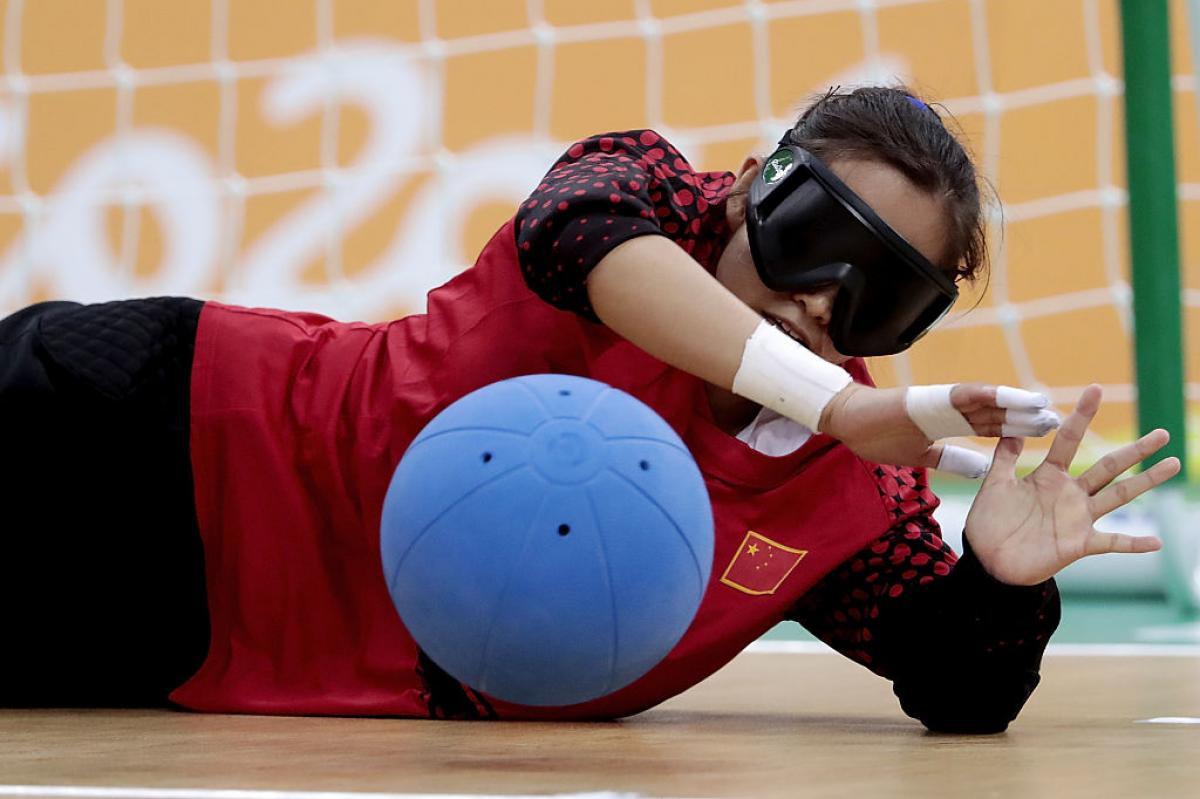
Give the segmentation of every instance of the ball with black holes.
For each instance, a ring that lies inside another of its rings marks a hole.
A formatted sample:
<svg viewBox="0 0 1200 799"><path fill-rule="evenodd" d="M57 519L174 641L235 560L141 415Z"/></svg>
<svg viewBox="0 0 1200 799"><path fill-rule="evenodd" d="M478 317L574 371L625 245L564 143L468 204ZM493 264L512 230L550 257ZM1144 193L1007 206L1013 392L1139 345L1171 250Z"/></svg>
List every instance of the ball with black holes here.
<svg viewBox="0 0 1200 799"><path fill-rule="evenodd" d="M601 697L631 683L659 663L678 642L695 616L711 573L714 521L704 481L684 442L660 416L633 396L596 381L567 375L544 374L508 379L472 392L446 408L414 440L397 467L382 509L381 550L385 579L398 614L418 645L446 672L474 689L504 701L535 706L565 706Z"/></svg>

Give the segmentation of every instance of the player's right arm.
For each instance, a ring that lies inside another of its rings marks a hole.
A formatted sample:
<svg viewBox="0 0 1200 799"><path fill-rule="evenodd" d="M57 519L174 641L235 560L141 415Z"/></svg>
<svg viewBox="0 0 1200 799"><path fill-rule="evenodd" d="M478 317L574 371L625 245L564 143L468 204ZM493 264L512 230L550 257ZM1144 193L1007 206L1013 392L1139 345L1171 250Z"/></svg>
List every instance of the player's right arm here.
<svg viewBox="0 0 1200 799"><path fill-rule="evenodd" d="M950 427L912 417L907 389L877 389L853 383L842 369L822 360L771 326L712 276L697 259L712 251L713 230L725 225L722 199L733 177L694 172L671 145L649 130L593 137L573 145L551 170L517 214L517 251L526 283L547 302L604 325L666 363L775 410L838 439L868 461L946 468L938 438L956 434L999 435L1006 414L995 385L959 384L940 400L943 419L949 411ZM977 476L986 468L986 458L979 456L955 470Z"/></svg>

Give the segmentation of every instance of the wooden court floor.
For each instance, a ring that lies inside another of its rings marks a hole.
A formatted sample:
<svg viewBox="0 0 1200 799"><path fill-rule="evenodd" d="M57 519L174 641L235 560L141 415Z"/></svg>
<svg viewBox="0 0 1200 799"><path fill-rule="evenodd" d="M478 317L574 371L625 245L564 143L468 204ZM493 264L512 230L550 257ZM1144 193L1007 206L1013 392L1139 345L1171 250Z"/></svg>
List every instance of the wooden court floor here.
<svg viewBox="0 0 1200 799"><path fill-rule="evenodd" d="M475 795L613 792L653 797L1089 797L1200 797L1200 723L1200 690L1200 655L1187 656L1046 656L1041 687L1007 734L985 737L930 735L900 712L886 682L834 654L746 653L702 685L647 713L617 723L561 724L222 716L166 711L0 711L0 796L165 797L208 799L282 799L279 792L312 799L314 792Z"/></svg>

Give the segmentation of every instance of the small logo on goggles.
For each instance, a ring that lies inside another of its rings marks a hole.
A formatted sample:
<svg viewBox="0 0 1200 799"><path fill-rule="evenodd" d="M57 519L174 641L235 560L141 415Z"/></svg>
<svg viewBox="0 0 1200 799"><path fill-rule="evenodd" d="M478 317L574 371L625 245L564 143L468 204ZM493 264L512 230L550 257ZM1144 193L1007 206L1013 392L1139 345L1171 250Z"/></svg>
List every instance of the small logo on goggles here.
<svg viewBox="0 0 1200 799"><path fill-rule="evenodd" d="M779 150L766 161L763 168L763 178L765 183L769 185L776 183L790 172L794 164L794 154L789 150Z"/></svg>

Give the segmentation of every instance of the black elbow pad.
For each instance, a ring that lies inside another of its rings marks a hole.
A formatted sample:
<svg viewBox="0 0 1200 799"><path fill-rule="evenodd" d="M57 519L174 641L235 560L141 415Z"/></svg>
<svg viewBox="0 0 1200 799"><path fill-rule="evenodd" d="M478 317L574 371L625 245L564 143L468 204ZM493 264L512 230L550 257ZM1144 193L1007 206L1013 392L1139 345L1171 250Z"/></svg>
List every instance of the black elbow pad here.
<svg viewBox="0 0 1200 799"><path fill-rule="evenodd" d="M1036 671L1023 671L1020 682L980 681L972 680L970 684L955 685L951 683L918 679L897 679L892 686L905 714L920 721L930 732L960 734L994 734L1004 732L1019 713L1041 678Z"/></svg>

